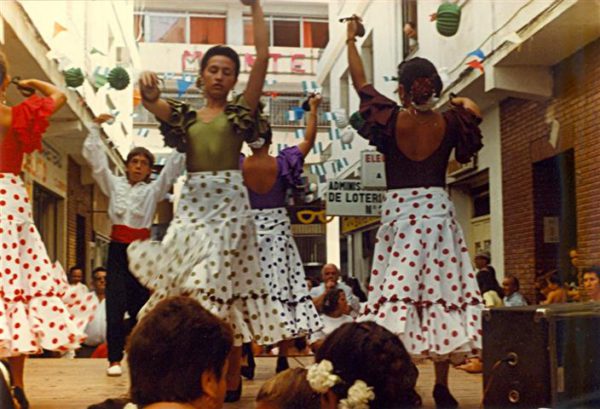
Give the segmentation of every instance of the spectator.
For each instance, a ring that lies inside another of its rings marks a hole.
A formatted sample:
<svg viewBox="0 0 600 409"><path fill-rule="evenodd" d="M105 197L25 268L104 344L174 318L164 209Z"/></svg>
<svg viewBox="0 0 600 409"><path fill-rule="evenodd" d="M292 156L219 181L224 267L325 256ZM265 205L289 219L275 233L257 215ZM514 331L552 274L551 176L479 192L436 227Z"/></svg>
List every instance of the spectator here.
<svg viewBox="0 0 600 409"><path fill-rule="evenodd" d="M590 301L600 302L600 267L591 267L593 268L583 270L583 282L585 291Z"/></svg>
<svg viewBox="0 0 600 409"><path fill-rule="evenodd" d="M504 279L502 284L503 288L504 295L503 301L504 305L508 307L520 306L524 306L528 304L524 296L519 292L520 286L518 278L512 275L507 275Z"/></svg>
<svg viewBox="0 0 600 409"><path fill-rule="evenodd" d="M75 289L78 294L83 295L89 293L89 289L83 282L84 274L82 268L78 266L74 266L69 269L68 276L68 281L71 287Z"/></svg>
<svg viewBox="0 0 600 409"><path fill-rule="evenodd" d="M560 279L558 274L554 274L546 279L547 283L548 292L545 300L540 303L544 305L558 303L563 303L567 302L567 291L563 287Z"/></svg>
<svg viewBox="0 0 600 409"><path fill-rule="evenodd" d="M106 330L107 324L105 296L107 270L103 267L97 267L92 273L94 295L98 303L98 307L96 311L93 319L86 327L85 331L87 338L78 353L78 357L89 357L97 347L106 342Z"/></svg>
<svg viewBox="0 0 600 409"><path fill-rule="evenodd" d="M494 276L492 271L485 269L477 272L477 281L486 307L498 307L504 305L501 298L502 291Z"/></svg>
<svg viewBox="0 0 600 409"><path fill-rule="evenodd" d="M312 390L307 380L307 370L304 368L293 368L281 372L265 382L258 393L256 400L256 409L321 409L320 396Z"/></svg>
<svg viewBox="0 0 600 409"><path fill-rule="evenodd" d="M348 404L349 393L356 400L353 407L376 409L384 409L415 408L421 406L421 400L415 389L418 371L406 349L398 337L383 327L368 321L368 322L344 324L327 337L316 355L316 364L308 369L308 381L314 391L321 394L321 408L349 407L342 404Z"/></svg>
<svg viewBox="0 0 600 409"><path fill-rule="evenodd" d="M130 378L130 397L133 403L142 408L158 403L187 404L184 406L197 409L206 408L220 409L223 405L226 389L227 359L233 344L233 334L230 327L205 309L194 299L187 297L172 297L159 302L135 327L130 338L128 348L128 359Z"/></svg>
<svg viewBox="0 0 600 409"><path fill-rule="evenodd" d="M403 28L403 32L407 39L408 39L409 53L414 52L418 47L418 36L415 23L411 21L406 22Z"/></svg>
<svg viewBox="0 0 600 409"><path fill-rule="evenodd" d="M349 316L350 308L346 299L345 292L341 289L331 289L327 292L323 302L321 319L324 325L323 329L311 335L310 339L314 350L317 350L323 342L325 338L343 324L353 321L352 317Z"/></svg>
<svg viewBox="0 0 600 409"><path fill-rule="evenodd" d="M503 296L497 277L496 272L493 266L491 266L491 256L489 251L483 251L476 254L475 259L474 259L478 274L482 271L490 271L496 284L496 287L501 291L497 294L501 297Z"/></svg>
<svg viewBox="0 0 600 409"><path fill-rule="evenodd" d="M335 264L325 264L322 269L322 283L319 285L312 288L310 294L318 310L321 312L326 294L330 289L339 288L345 292L346 298L350 306L351 313L353 316L358 314L360 307L359 301L354 295L351 288L344 283L340 281L340 272L338 268Z"/></svg>

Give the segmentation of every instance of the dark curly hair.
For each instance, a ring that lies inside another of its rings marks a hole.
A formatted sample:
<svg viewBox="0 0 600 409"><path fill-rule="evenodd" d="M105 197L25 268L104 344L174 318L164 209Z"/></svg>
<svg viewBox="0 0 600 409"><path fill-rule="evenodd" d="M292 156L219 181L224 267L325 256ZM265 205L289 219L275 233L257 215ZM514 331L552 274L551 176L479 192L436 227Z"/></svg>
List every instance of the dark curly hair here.
<svg viewBox="0 0 600 409"><path fill-rule="evenodd" d="M230 327L205 309L196 301L187 297L173 297L162 301L140 321L133 331L128 344L128 364L130 371L130 397L135 404L142 407L158 402L191 402L202 396L201 377L204 372L211 371L220 379L223 375L224 366L233 344L233 335Z"/></svg>
<svg viewBox="0 0 600 409"><path fill-rule="evenodd" d="M337 288L329 290L326 294L323 302L322 309L323 314L328 315L332 314L338 307L341 293L344 293L344 290Z"/></svg>
<svg viewBox="0 0 600 409"><path fill-rule="evenodd" d="M235 77L237 78L240 72L241 66L240 58L238 53L230 47L222 45L216 45L207 50L203 56L200 63L200 75L207 67L210 59L215 56L223 56L228 58L234 62L235 68Z"/></svg>
<svg viewBox="0 0 600 409"><path fill-rule="evenodd" d="M349 389L356 380L362 380L369 386L373 387L375 398L370 404L370 409L385 409L416 408L421 405L421 399L415 390L418 372L416 367L404 346L398 337L383 327L373 322L363 322L359 323L348 323L341 326L328 336L316 354L316 362L327 360L331 361L336 374L344 381L337 384L331 390L341 399L346 397Z"/></svg>
<svg viewBox="0 0 600 409"><path fill-rule="evenodd" d="M440 97L443 87L443 83L434 65L429 60L418 57L403 61L397 66L397 75L399 84L403 86L406 92L410 95L412 100L417 104L421 104L425 102L433 95Z"/></svg>

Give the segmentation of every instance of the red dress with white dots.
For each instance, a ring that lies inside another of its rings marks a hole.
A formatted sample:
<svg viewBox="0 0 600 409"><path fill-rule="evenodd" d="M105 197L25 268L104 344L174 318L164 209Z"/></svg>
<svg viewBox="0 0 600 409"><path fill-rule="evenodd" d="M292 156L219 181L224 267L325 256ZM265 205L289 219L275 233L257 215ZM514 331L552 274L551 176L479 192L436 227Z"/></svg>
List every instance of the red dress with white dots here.
<svg viewBox="0 0 600 409"><path fill-rule="evenodd" d="M395 102L378 93L371 85L360 90L361 104L360 113L365 121L359 133L370 140L385 156L387 191L382 208L381 225L377 234L367 302L359 320L372 320L398 335L411 355L442 360L449 358L463 359L465 355L477 354L481 348L481 313L483 305L461 227L456 220L454 206L445 188L445 174L451 150L465 148L459 145L467 132L476 139L480 136L477 118L464 109L456 108L443 114L446 125L446 133L440 145L430 157L422 161L412 161L400 151L396 143L395 129L399 108Z"/></svg>
<svg viewBox="0 0 600 409"><path fill-rule="evenodd" d="M31 206L25 187L19 175L24 154L41 149L41 138L48 125L48 118L53 111L53 99L43 98L34 95L12 109L12 126L7 130L0 130L0 357L37 353L43 349L64 351L78 347L85 338L84 329L93 316L96 304L91 293L83 298L69 287L65 273L59 265L51 263L44 245L32 219Z"/></svg>

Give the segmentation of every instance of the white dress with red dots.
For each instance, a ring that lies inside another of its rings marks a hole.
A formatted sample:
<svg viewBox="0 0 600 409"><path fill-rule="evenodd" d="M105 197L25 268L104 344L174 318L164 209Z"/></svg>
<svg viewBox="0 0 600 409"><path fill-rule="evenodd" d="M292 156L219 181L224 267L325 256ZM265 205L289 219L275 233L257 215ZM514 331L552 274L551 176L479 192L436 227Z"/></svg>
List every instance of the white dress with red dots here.
<svg viewBox="0 0 600 409"><path fill-rule="evenodd" d="M48 125L48 118L53 110L53 99L35 96L12 108L12 126L0 138L0 357L39 353L42 349L62 351L77 348L85 338L85 326L92 318L97 305L91 293L82 296L69 287L64 270L57 264L51 263L45 247L32 219L31 206L25 186L19 176L23 155L41 149L41 137Z"/></svg>

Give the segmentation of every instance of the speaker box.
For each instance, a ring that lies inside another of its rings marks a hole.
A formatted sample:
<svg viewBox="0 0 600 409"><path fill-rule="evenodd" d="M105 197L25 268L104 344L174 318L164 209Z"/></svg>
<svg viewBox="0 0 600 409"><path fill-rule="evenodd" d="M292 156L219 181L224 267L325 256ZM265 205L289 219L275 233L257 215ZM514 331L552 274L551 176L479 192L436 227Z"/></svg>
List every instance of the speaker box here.
<svg viewBox="0 0 600 409"><path fill-rule="evenodd" d="M483 313L483 339L484 405L486 409L507 408L600 408L600 303L578 303L574 304L559 304L544 306L486 308Z"/></svg>

